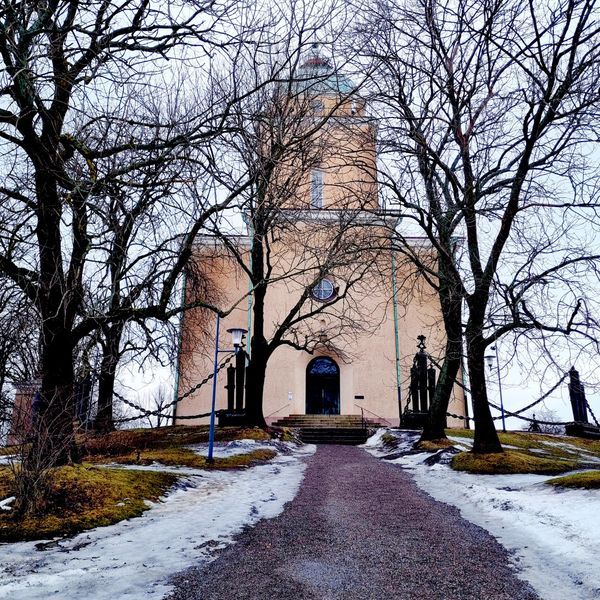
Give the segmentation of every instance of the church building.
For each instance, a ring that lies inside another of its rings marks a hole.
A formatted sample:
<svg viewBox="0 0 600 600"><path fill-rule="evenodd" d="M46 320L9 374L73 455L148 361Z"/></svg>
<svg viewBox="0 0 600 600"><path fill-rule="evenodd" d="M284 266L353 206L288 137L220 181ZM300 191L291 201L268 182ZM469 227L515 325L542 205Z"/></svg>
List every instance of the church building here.
<svg viewBox="0 0 600 600"><path fill-rule="evenodd" d="M206 235L195 250L198 277L187 277L186 298L189 303L198 295L203 294L228 315L220 319L218 348L232 351L229 330L236 327L248 331L243 340L244 360L266 359L263 396L263 414L268 424L291 415L359 415L386 425L398 426L403 412L410 407L410 372L420 336L426 336L427 352L436 359L442 359L445 339L438 297L408 261L392 250L391 239L401 225L401 215L380 206L377 181L376 121L369 117L366 102L355 92L352 81L334 70L330 61L314 51L304 61L295 80L271 117L262 112L264 138L258 144L257 161L274 148L280 153L263 164L264 178L242 209L246 230L236 235ZM215 360L216 315L205 309L191 309L183 318L177 381L177 396L182 396L212 374ZM175 424L206 424L207 418L185 418L211 411L212 380L183 398L176 406ZM219 352L216 388L216 410L228 409L228 389L234 383L225 363L236 364L232 354ZM463 389L456 384L448 412L464 416L466 407ZM433 255L425 240L414 238L415 250ZM248 387L264 383L254 373L247 382ZM448 426L463 427L463 421L449 417Z"/></svg>

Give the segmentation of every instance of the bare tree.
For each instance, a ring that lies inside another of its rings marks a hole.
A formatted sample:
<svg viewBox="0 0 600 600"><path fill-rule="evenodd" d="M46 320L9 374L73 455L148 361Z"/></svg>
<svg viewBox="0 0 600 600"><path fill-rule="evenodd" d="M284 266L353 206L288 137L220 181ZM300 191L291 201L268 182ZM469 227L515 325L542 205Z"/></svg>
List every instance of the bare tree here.
<svg viewBox="0 0 600 600"><path fill-rule="evenodd" d="M437 254L435 263L423 261L399 233L396 237L398 249L411 258L438 292L443 309L448 345L430 423L423 436L431 438L444 437L442 420L447 408L449 383L456 375L464 335L476 427L474 452L501 451L487 400L484 363L485 348L509 332L576 334L594 340L594 293L580 284L583 270L595 269L598 250L576 224L582 218L595 228L598 166L590 145L597 137L594 131L600 97L599 11L594 0L559 0L546 3L488 0L476 3L429 0L408 3L385 0L373 5L363 23L364 54L376 70L371 84L381 107L383 149L390 154L382 161L384 182L390 200L402 207L406 220L429 239ZM461 319L462 302L469 309Z"/></svg>
<svg viewBox="0 0 600 600"><path fill-rule="evenodd" d="M172 397L168 389L165 385L159 385L154 391L148 394L144 400L144 403L150 411L157 413L154 417L147 416L150 427L159 427L168 425L172 416Z"/></svg>
<svg viewBox="0 0 600 600"><path fill-rule="evenodd" d="M260 39L261 27L273 17L266 12L240 13L242 2L218 4L190 1L183 6L172 2L96 2L92 0L74 5L62 0L49 5L1 3L0 10L4 26L0 35L1 74L0 135L4 172L0 185L2 204L0 216L0 271L15 282L40 315L41 343L41 398L38 408L40 426L48 431L39 439L50 446L45 453L62 463L73 458L73 351L77 344L99 329L103 330L108 362L112 360L125 322L168 319L182 309L172 304L195 239L206 221L235 198L239 190L217 201L211 194L201 148L229 127L227 118L233 106L264 84L222 96L211 84L222 67L238 61L240 44L250 43L258 55L277 38ZM101 419L110 420L108 400L101 407ZM104 371L110 379L114 365L107 364Z"/></svg>

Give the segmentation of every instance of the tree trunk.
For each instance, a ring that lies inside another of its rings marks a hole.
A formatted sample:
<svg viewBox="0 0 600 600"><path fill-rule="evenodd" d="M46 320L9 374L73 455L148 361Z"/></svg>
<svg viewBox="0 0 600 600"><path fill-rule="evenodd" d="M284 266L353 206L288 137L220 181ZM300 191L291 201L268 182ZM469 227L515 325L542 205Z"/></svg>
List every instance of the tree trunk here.
<svg viewBox="0 0 600 600"><path fill-rule="evenodd" d="M266 234L264 217L259 206L253 218L253 226L251 256L251 263L253 290L253 319L251 343L251 352L246 374L246 412L250 424L262 428L267 427L263 412L263 399L266 370L271 351L265 336L265 299L267 291L267 283L265 279L265 264L264 247Z"/></svg>
<svg viewBox="0 0 600 600"><path fill-rule="evenodd" d="M460 354L462 349L462 342L460 338L458 340L447 338L445 349L446 354L438 378L435 389L434 397L430 406L429 415L421 436L421 441L445 439L446 414L448 410L449 401L454 387L461 362Z"/></svg>
<svg viewBox="0 0 600 600"><path fill-rule="evenodd" d="M473 452L479 453L503 452L494 423L488 402L485 375L485 367L484 356L485 348L481 341L481 327L475 326L467 326L467 356L471 394L473 406L473 414L475 425Z"/></svg>
<svg viewBox="0 0 600 600"><path fill-rule="evenodd" d="M264 322L265 300L267 288L262 278L263 272L263 262L262 246L256 242L253 251L253 266L254 274L260 283L254 286L253 303L253 325L251 343L251 355L246 374L246 411L250 424L259 427L266 427L263 411L263 401L264 385L267 365L270 354L268 344L264 334Z"/></svg>
<svg viewBox="0 0 600 600"><path fill-rule="evenodd" d="M246 412L248 419L250 425L265 428L266 424L263 412L263 399L265 378L268 359L266 348L259 349L253 335L252 344L252 352L251 359L246 372Z"/></svg>
<svg viewBox="0 0 600 600"><path fill-rule="evenodd" d="M75 290L67 289L61 254L61 205L56 189L56 183L52 175L40 170L36 175L36 193L38 198L37 231L39 251L40 290L38 300L39 312L42 318L41 388L39 401L35 409L34 438L31 453L37 453L50 466L65 464L76 458L73 421L75 415L74 404L74 379L72 327L74 314L72 301L74 297L80 297Z"/></svg>
<svg viewBox="0 0 600 600"><path fill-rule="evenodd" d="M72 344L68 333L61 327L52 327L57 323L50 323L46 320L43 327L45 338L41 357L42 367L41 387L39 400L34 404L33 425L33 436L31 452L37 462L42 462L48 466L67 464L77 459L73 421L75 413L74 398Z"/></svg>
<svg viewBox="0 0 600 600"><path fill-rule="evenodd" d="M430 407L428 419L422 432L421 441L446 439L445 429L447 412L450 399L461 364L462 346L462 297L457 291L460 287L453 284L450 278L451 269L445 267L445 258L440 256L439 278L440 282L439 296L446 335L445 355L436 385L433 399Z"/></svg>
<svg viewBox="0 0 600 600"><path fill-rule="evenodd" d="M114 389L116 370L119 360L119 348L123 327L123 323L116 323L105 328L103 333L104 337L103 356L101 363L98 384L98 411L95 424L95 429L100 432L109 432L115 429L114 424L113 405Z"/></svg>

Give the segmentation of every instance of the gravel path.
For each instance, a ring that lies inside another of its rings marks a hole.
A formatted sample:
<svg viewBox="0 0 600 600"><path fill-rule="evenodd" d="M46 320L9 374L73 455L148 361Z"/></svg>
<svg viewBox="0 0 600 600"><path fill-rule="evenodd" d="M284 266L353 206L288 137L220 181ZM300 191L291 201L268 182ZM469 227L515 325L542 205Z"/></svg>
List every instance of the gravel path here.
<svg viewBox="0 0 600 600"><path fill-rule="evenodd" d="M407 599L434 600L540 600L531 588L515 576L509 565L507 552L484 530L460 518L457 509L435 501L419 489L408 474L397 467L376 459L360 448L343 446L320 446L309 462L300 492L279 517L263 521L239 536L236 543L223 551L218 559L202 568L191 569L176 578L176 590L170 598L176 600L264 600L268 599L373 600Z"/></svg>

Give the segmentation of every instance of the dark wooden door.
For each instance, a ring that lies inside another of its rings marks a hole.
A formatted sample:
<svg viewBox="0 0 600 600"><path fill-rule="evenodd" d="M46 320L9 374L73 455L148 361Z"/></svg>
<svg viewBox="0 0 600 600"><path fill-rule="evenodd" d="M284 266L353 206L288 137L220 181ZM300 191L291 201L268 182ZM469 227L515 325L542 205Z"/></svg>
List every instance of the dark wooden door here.
<svg viewBox="0 0 600 600"><path fill-rule="evenodd" d="M306 414L340 414L340 381L339 368L333 360L327 357L318 357L310 362L307 368L306 377Z"/></svg>

